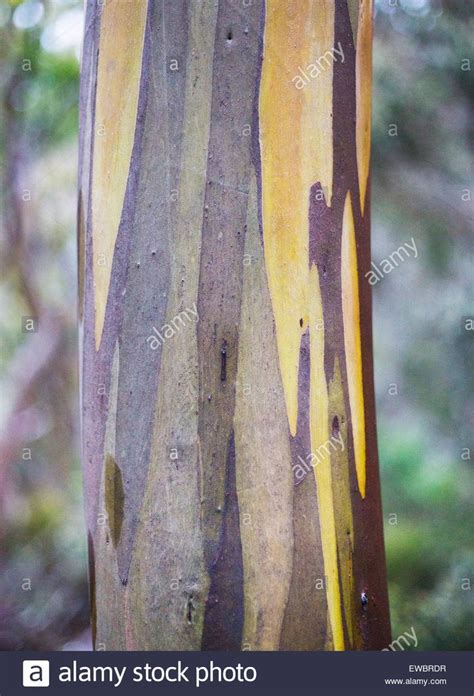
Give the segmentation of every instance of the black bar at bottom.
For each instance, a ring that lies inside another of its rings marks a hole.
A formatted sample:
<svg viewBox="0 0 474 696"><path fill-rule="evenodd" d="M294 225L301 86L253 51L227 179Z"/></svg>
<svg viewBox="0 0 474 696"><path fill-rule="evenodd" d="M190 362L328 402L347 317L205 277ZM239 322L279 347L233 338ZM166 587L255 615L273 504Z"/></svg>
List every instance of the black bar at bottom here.
<svg viewBox="0 0 474 696"><path fill-rule="evenodd" d="M229 694L307 695L320 696L398 694L426 695L473 696L473 652L413 652L277 653L247 652L238 653L182 652L0 652L0 695L7 696L29 693L31 687L46 688L48 694L84 694L93 692L103 694L167 694L174 695L207 692Z"/></svg>

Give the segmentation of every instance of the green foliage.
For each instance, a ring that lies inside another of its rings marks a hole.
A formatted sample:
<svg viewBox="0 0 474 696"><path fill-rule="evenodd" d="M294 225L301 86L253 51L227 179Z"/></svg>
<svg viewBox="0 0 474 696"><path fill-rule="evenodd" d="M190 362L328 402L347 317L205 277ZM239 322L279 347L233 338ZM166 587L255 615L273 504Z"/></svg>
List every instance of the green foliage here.
<svg viewBox="0 0 474 696"><path fill-rule="evenodd" d="M471 594L474 590L472 540L474 533L470 487L472 473L469 466L462 461L452 462L445 455L433 453L427 434L398 430L382 434L379 445L383 475L383 494L385 529L393 633L395 637L414 626L419 638L419 649L465 649L473 645L474 605Z"/></svg>
<svg viewBox="0 0 474 696"><path fill-rule="evenodd" d="M58 143L76 136L78 118L77 111L77 90L79 66L76 58L72 56L60 56L44 53L38 56L37 69L37 74L31 78L32 83L26 91L25 96L26 128L35 142L50 148L52 142ZM57 100L60 93L61 99Z"/></svg>
<svg viewBox="0 0 474 696"><path fill-rule="evenodd" d="M474 332L466 329L465 319L472 315L472 262L470 227L473 214L472 201L462 199L462 191L471 187L469 144L472 135L473 63L467 70L474 19L469 3L401 0L393 8L384 0L377 1L374 69L373 202L373 258L382 258L413 236L420 256L403 264L374 287L374 329L379 445L393 633L395 637L414 626L419 638L418 649L472 649L474 641L474 587L472 490L474 364L472 359ZM463 577L470 580L473 590L460 588Z"/></svg>
<svg viewBox="0 0 474 696"><path fill-rule="evenodd" d="M43 47L44 32L78 3L44 2L44 11L30 28L20 28L14 14L26 5L19 0L0 7L0 106L2 113L2 139L0 145L2 165L4 209L0 256L4 264L0 286L1 317L0 322L0 437L16 439L15 430L25 433L1 468L6 482L0 495L0 520L2 528L2 564L0 576L0 649L57 649L88 625L87 564L77 432L78 417L76 367L75 292L75 209L77 113L79 62L73 50L49 51ZM31 360L42 356L27 351L31 337L21 331L21 317L33 314L22 279L26 279L40 308L40 332L47 313L54 322L60 338L60 348L35 380L24 395L20 386L33 369ZM9 217L15 198L21 209L21 217ZM5 436L3 429L7 421L11 432ZM12 242L22 240L19 249Z"/></svg>

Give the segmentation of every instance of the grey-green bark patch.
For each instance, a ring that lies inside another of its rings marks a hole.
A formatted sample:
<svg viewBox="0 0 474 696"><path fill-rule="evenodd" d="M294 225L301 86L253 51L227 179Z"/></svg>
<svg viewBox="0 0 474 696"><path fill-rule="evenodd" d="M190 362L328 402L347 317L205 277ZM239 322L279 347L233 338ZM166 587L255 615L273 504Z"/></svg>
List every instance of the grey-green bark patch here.
<svg viewBox="0 0 474 696"><path fill-rule="evenodd" d="M348 0L348 9L352 31L354 48L356 48L357 42L358 25L359 11L359 0Z"/></svg>

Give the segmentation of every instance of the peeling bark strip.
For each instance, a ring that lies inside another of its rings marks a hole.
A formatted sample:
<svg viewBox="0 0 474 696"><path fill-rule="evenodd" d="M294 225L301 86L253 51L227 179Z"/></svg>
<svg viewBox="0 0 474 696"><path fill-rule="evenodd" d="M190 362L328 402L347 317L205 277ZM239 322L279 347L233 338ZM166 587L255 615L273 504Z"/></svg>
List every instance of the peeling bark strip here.
<svg viewBox="0 0 474 696"><path fill-rule="evenodd" d="M370 285L363 278L370 269L369 200L372 0L252 0L187 1L183 0L87 0L82 72L79 186L79 242L83 447L95 646L106 650L309 650L380 649L390 642L376 443L372 369ZM175 328L151 350L146 342L155 329L169 325ZM172 321L194 306L196 321Z"/></svg>

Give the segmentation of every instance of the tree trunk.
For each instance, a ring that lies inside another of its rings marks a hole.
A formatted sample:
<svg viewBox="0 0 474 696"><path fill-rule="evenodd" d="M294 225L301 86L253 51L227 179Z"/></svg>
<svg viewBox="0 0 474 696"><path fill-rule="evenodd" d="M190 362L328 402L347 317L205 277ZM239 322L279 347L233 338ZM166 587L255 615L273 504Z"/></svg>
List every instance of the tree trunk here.
<svg viewBox="0 0 474 696"><path fill-rule="evenodd" d="M191 0L88 1L86 14L81 93L79 232L83 449L95 648L113 650L333 650L382 648L390 642L375 427L370 297L369 184L372 0Z"/></svg>

